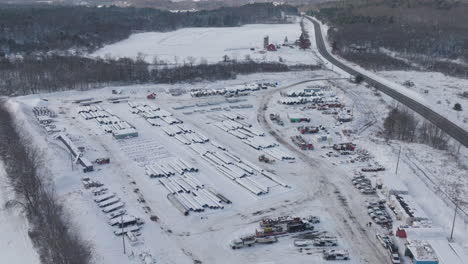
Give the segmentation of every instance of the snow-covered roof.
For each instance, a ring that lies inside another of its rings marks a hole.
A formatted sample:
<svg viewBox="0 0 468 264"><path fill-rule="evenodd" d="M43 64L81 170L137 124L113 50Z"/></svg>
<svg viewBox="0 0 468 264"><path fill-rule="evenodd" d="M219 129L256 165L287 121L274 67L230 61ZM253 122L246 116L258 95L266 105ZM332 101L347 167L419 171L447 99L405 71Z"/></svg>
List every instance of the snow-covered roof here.
<svg viewBox="0 0 468 264"><path fill-rule="evenodd" d="M411 240L407 247L410 250L416 261L438 261L438 258L434 250L429 242L425 240Z"/></svg>
<svg viewBox="0 0 468 264"><path fill-rule="evenodd" d="M123 135L131 134L133 133L137 133L137 131L133 128L129 128L127 129L117 130L113 131L114 136Z"/></svg>
<svg viewBox="0 0 468 264"><path fill-rule="evenodd" d="M410 195L402 194L395 194L390 197L390 199L394 206L399 207L401 212L404 213L415 220L421 220L428 219L427 215Z"/></svg>

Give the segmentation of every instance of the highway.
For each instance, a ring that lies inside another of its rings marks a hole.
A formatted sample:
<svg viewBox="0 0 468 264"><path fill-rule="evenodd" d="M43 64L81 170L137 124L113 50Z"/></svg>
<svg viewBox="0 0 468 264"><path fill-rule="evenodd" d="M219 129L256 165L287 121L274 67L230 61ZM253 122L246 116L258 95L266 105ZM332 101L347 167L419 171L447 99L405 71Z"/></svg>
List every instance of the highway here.
<svg viewBox="0 0 468 264"><path fill-rule="evenodd" d="M316 44L319 52L324 58L337 67L350 74L356 76L357 74L361 74L366 82L414 111L425 118L456 140L466 147L468 147L468 131L455 124L426 106L407 96L366 75L365 73L357 71L336 59L327 51L320 27L320 24L313 19L306 16L305 18L309 20L314 24Z"/></svg>

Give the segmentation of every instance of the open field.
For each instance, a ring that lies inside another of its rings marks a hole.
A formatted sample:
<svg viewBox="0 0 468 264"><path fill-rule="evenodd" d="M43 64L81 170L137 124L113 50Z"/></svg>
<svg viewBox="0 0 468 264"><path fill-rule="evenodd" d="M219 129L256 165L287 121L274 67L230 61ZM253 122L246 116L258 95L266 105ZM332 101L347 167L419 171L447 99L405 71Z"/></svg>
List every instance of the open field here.
<svg viewBox="0 0 468 264"><path fill-rule="evenodd" d="M209 63L215 63L223 60L223 56L227 55L230 59L243 60L249 55L252 60L277 62L282 58L286 64L312 64L316 58L311 54L298 50L297 46L282 46L277 52L263 52L263 38L268 35L270 43L280 45L284 43L286 37L291 44L300 37L300 27L298 21L290 24L256 24L239 27L219 28L187 28L169 32L152 32L133 34L128 39L106 46L91 55L96 56L128 57L135 58L141 53L147 62L153 62L154 57L169 64L198 63L205 61Z"/></svg>

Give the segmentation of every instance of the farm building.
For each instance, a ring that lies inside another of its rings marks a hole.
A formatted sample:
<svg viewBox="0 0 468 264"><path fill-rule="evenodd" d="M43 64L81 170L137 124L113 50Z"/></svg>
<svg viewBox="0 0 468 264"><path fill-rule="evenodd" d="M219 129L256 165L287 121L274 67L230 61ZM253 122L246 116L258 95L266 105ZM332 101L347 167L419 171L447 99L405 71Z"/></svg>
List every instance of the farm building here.
<svg viewBox="0 0 468 264"><path fill-rule="evenodd" d="M277 51L277 49L275 45L274 44L270 44L266 46L266 50L269 51Z"/></svg>
<svg viewBox="0 0 468 264"><path fill-rule="evenodd" d="M138 137L138 132L133 128L127 128L129 129L116 130L112 132L115 139L123 139L127 138Z"/></svg>

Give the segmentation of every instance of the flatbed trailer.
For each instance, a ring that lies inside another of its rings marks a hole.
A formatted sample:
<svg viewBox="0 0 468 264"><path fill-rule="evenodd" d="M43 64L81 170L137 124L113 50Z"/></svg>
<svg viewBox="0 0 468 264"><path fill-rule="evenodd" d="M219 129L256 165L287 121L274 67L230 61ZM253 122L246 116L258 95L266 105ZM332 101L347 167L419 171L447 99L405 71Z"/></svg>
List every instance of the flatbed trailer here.
<svg viewBox="0 0 468 264"><path fill-rule="evenodd" d="M109 213L119 209L123 207L124 205L124 203L122 202L119 202L115 203L111 205L107 206L101 209L105 213Z"/></svg>

